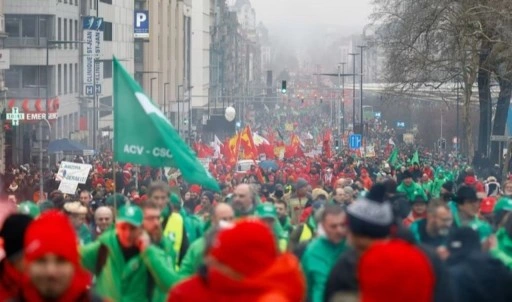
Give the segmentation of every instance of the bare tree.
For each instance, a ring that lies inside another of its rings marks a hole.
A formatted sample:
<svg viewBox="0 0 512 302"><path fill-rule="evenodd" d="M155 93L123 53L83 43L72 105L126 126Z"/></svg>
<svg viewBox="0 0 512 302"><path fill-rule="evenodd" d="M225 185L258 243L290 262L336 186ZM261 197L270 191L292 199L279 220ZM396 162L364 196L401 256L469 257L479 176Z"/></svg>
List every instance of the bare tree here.
<svg viewBox="0 0 512 302"><path fill-rule="evenodd" d="M509 17L505 11L511 6L506 0L375 0L376 11L372 19L378 27L377 42L385 49L387 81L393 90L406 91L429 87L434 90L449 87L455 87L455 83L460 82L463 105L462 111L463 147L470 159L474 157L473 126L470 115L473 90L478 75L480 87L478 96L490 102L490 76L492 69L491 58L496 57L497 53L493 51L495 45L504 44L506 40L497 33L497 27L505 28Z"/></svg>

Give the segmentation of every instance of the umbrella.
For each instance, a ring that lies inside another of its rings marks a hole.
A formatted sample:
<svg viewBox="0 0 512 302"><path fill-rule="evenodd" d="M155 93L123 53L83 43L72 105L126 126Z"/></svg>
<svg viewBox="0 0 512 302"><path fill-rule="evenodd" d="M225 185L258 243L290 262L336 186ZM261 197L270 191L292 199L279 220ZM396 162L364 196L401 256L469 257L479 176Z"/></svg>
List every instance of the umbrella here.
<svg viewBox="0 0 512 302"><path fill-rule="evenodd" d="M278 169L278 164L273 160L264 160L259 163L260 168L267 170L271 168L271 169L276 170Z"/></svg>

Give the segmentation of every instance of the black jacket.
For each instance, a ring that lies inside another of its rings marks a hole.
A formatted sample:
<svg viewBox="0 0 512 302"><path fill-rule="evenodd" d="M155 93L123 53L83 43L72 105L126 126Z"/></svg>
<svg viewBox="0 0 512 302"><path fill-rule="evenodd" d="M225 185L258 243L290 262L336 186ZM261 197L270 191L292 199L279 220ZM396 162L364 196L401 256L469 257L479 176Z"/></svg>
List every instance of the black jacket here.
<svg viewBox="0 0 512 302"><path fill-rule="evenodd" d="M464 257L451 258L447 261L449 274L452 282L452 289L455 302L499 302L512 301L512 272L505 267L502 262L485 253L479 251L475 251Z"/></svg>
<svg viewBox="0 0 512 302"><path fill-rule="evenodd" d="M358 257L356 253L352 248L342 255L331 271L325 288L324 301L328 302L338 293L352 293L358 291L357 269ZM436 282L434 292L434 302L452 302L453 300L449 277L445 266L433 250L427 247L420 245L419 247L429 259L432 265L434 271Z"/></svg>

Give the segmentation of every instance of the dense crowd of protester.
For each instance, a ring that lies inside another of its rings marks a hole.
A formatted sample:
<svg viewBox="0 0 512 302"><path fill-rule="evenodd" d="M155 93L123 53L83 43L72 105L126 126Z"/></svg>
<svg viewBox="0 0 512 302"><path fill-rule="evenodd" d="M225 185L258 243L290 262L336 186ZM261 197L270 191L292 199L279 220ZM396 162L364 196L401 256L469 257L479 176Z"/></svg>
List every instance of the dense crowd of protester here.
<svg viewBox="0 0 512 302"><path fill-rule="evenodd" d="M264 169L255 164L242 174L221 158L212 160L208 168L220 183L220 192L214 192L184 181L178 171L113 163L112 154L105 152L89 160L78 157L70 159L79 163L89 162L93 167L86 183L79 185L76 194L64 194L58 190L57 166L43 176L44 197L39 196L39 171L32 165L9 167L2 177L0 247L0 301L371 301L512 301L512 217L512 181L499 179L498 174L481 176L462 159L446 154L438 156L416 146L388 146L395 136L384 124L375 122L370 128L375 144L382 146L371 159L344 148L312 157L289 158L275 161L276 167ZM315 132L315 120L299 113L302 122L297 131ZM274 121L288 124L290 116L284 115L284 120ZM396 150L397 157L390 161L391 149Z"/></svg>

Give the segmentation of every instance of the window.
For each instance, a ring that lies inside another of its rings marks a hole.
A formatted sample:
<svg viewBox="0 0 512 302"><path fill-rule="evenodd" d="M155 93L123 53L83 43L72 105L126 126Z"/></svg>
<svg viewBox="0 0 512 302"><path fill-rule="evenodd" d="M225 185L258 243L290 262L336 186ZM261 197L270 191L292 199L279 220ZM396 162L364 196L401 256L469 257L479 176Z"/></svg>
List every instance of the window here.
<svg viewBox="0 0 512 302"><path fill-rule="evenodd" d="M74 77L73 70L73 64L69 64L69 92L71 93L75 92L73 90L73 75Z"/></svg>
<svg viewBox="0 0 512 302"><path fill-rule="evenodd" d="M100 117L103 117L112 114L112 96L109 96L105 97L101 97L99 100L99 113Z"/></svg>
<svg viewBox="0 0 512 302"><path fill-rule="evenodd" d="M134 43L134 57L135 63L138 63L142 64L143 62L143 44L144 42L139 39L136 39Z"/></svg>
<svg viewBox="0 0 512 302"><path fill-rule="evenodd" d="M6 31L9 37L20 37L21 35L21 18L20 18L8 16L6 18Z"/></svg>
<svg viewBox="0 0 512 302"><path fill-rule="evenodd" d="M70 19L69 22L69 40L72 41L77 39L73 39L73 20ZM73 47L73 44L70 44L70 49L74 48Z"/></svg>
<svg viewBox="0 0 512 302"><path fill-rule="evenodd" d="M67 64L64 64L63 67L64 72L63 79L64 94L65 96L68 92L68 68Z"/></svg>
<svg viewBox="0 0 512 302"><path fill-rule="evenodd" d="M100 0L100 2L108 4L112 4L112 0Z"/></svg>
<svg viewBox="0 0 512 302"><path fill-rule="evenodd" d="M105 60L103 63L103 79L112 78L112 60Z"/></svg>
<svg viewBox="0 0 512 302"><path fill-rule="evenodd" d="M57 28L58 34L58 39L59 41L62 40L62 22L61 18L58 18L58 24ZM61 47L60 44L58 45L59 49Z"/></svg>
<svg viewBox="0 0 512 302"><path fill-rule="evenodd" d="M64 26L63 24L64 31L63 34L64 41L67 41L68 39L68 21L67 19L63 19L64 23L63 21ZM67 49L68 44L64 44L64 48Z"/></svg>
<svg viewBox="0 0 512 302"><path fill-rule="evenodd" d="M78 65L76 62L75 67L75 92L79 93L79 89L78 78L79 80L78 71Z"/></svg>
<svg viewBox="0 0 512 302"><path fill-rule="evenodd" d="M57 89L58 95L61 95L62 91L61 82L62 75L61 64L58 64L58 73L57 78L58 86L57 84L58 88Z"/></svg>
<svg viewBox="0 0 512 302"><path fill-rule="evenodd" d="M110 22L104 22L104 41L111 41L113 40L112 27L112 23Z"/></svg>
<svg viewBox="0 0 512 302"><path fill-rule="evenodd" d="M75 40L78 41L79 39L78 31L79 33L78 21L76 20L74 21L75 33ZM76 47L79 48L79 46L77 43Z"/></svg>
<svg viewBox="0 0 512 302"><path fill-rule="evenodd" d="M5 72L6 85L9 85L9 93L21 98L31 98L44 97L46 94L47 83L46 66L11 66L11 68Z"/></svg>

